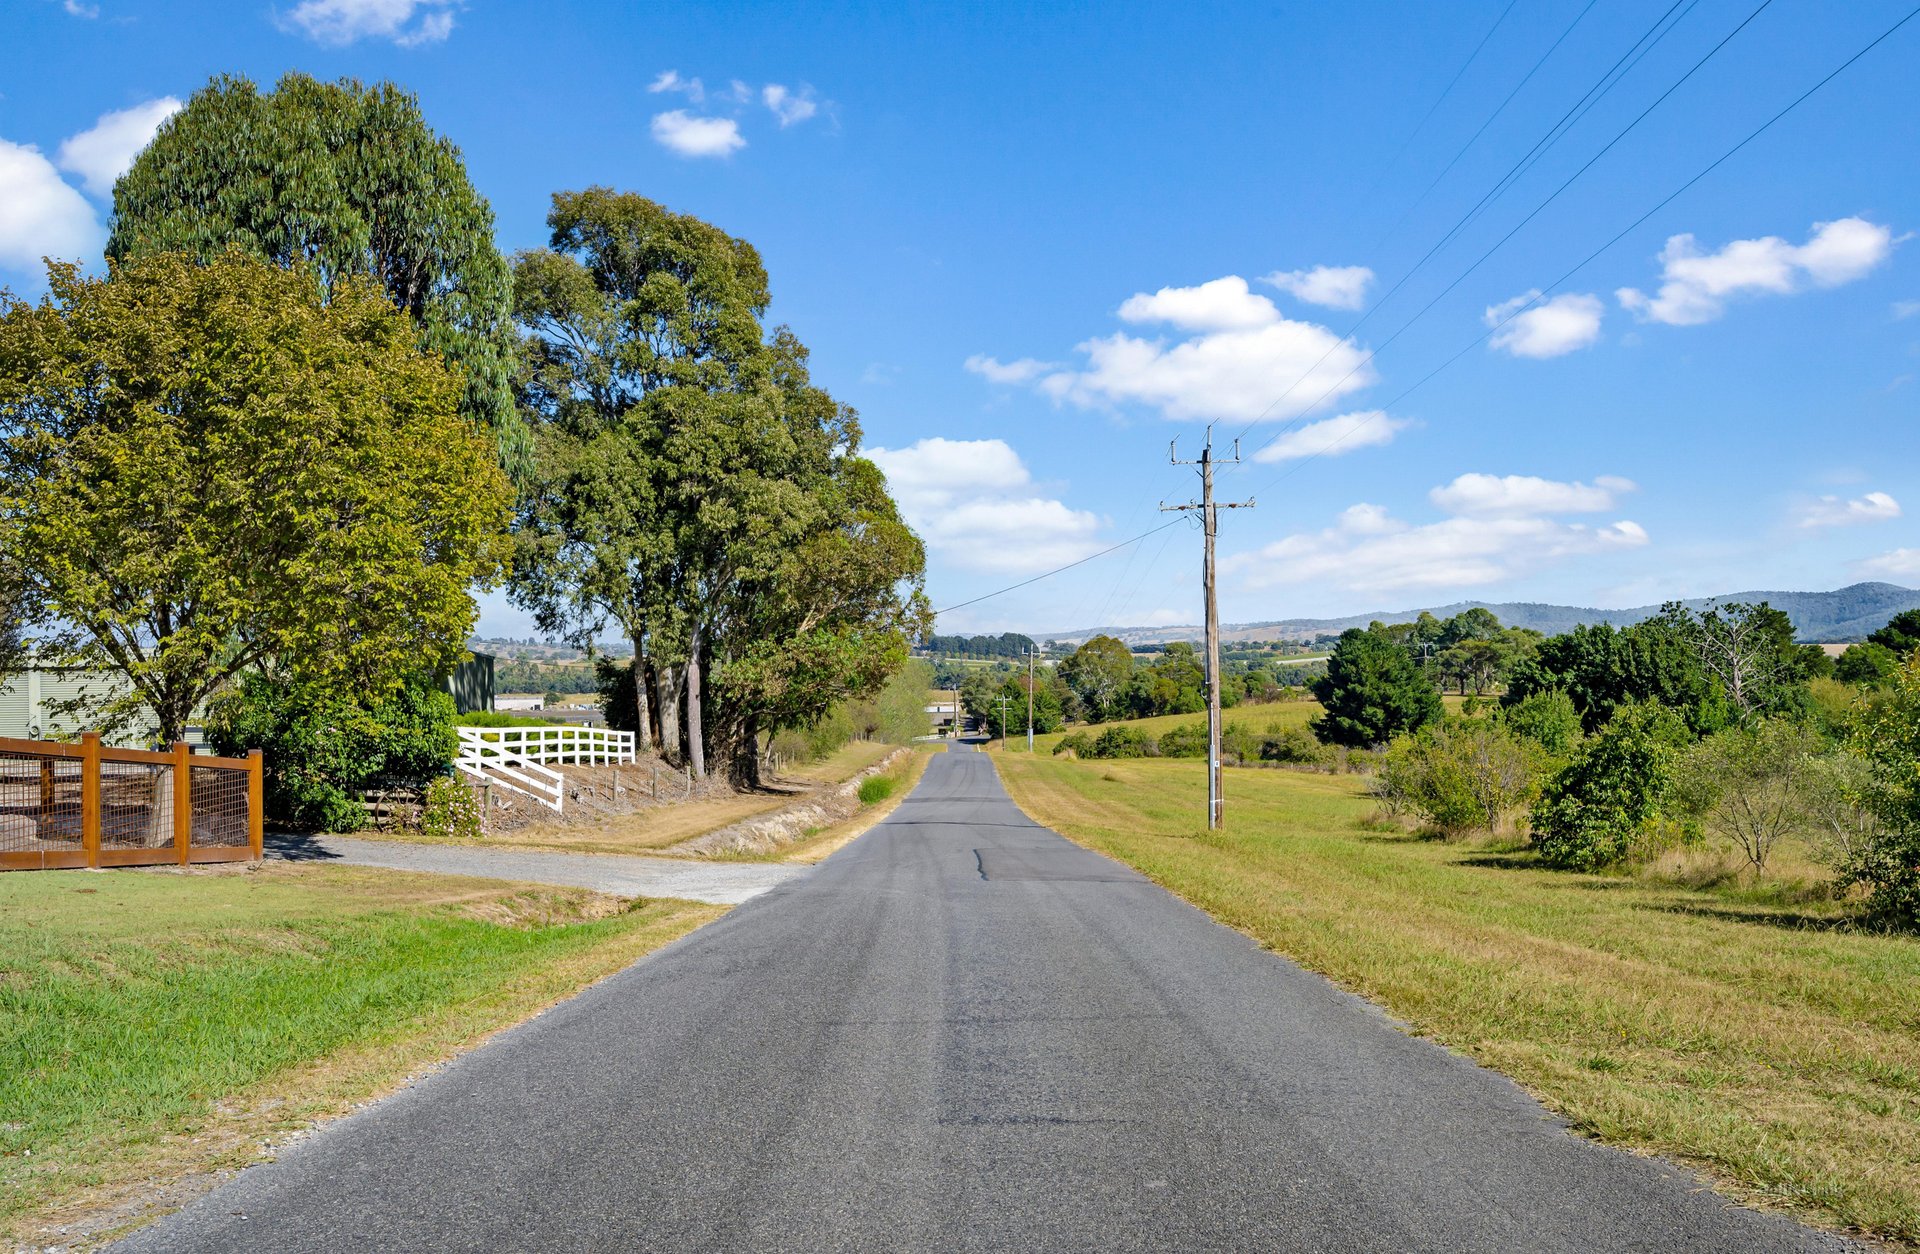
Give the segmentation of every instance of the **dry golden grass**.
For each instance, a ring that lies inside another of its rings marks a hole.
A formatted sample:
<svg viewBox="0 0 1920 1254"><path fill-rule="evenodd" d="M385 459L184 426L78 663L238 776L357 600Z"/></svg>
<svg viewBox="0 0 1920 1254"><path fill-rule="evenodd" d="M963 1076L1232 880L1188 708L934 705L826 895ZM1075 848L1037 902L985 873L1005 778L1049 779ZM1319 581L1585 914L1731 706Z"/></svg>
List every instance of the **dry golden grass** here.
<svg viewBox="0 0 1920 1254"><path fill-rule="evenodd" d="M839 823L823 828L771 854L742 856L741 860L815 864L841 849L888 817L916 786L933 754L943 751L944 746L924 744L915 746L915 751L881 776L894 782L894 791L884 800L864 807L855 814Z"/></svg>
<svg viewBox="0 0 1920 1254"><path fill-rule="evenodd" d="M1127 862L1219 919L1383 1006L1401 1020L1521 1082L1584 1131L1607 1142L1667 1154L1704 1168L1734 1194L1900 1242L1920 1242L1920 938L1855 931L1843 906L1792 887L1719 876L1698 856L1636 879L1544 871L1523 849L1430 841L1376 824L1360 778L1279 771L1228 771L1228 830L1204 832L1204 775L1198 763L1166 761L1078 762L1013 754L995 758L1014 798L1040 823Z"/></svg>

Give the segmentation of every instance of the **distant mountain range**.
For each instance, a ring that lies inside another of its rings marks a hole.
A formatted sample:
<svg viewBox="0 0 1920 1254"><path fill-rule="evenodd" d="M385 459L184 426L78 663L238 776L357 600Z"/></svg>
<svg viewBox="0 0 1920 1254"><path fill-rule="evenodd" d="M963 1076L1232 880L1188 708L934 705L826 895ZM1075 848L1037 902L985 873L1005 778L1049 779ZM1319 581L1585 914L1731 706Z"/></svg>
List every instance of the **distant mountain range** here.
<svg viewBox="0 0 1920 1254"><path fill-rule="evenodd" d="M1488 608L1506 625L1529 628L1551 635L1563 633L1580 624L1602 622L1624 627L1659 614L1660 604L1621 609L1603 609L1523 602L1499 603L1468 601L1430 608L1315 619L1297 619L1222 625L1222 640L1232 641L1311 638L1379 621L1387 624L1414 621L1423 611L1444 619L1471 608ZM1747 591L1685 601L1686 606L1697 609L1723 602L1764 602L1788 614L1801 641L1831 643L1859 640L1901 611L1920 607L1920 591L1880 582L1865 582L1826 592ZM1201 626L1167 627L1106 627L1040 634L1037 639L1076 643L1104 633L1134 645L1202 639Z"/></svg>

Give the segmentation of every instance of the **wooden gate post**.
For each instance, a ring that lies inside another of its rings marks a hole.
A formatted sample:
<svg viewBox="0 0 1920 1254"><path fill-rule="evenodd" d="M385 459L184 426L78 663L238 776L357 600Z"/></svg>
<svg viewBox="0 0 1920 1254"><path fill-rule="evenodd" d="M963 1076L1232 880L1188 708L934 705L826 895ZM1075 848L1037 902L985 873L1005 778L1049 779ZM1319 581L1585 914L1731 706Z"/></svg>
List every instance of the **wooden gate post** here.
<svg viewBox="0 0 1920 1254"><path fill-rule="evenodd" d="M172 767L173 777L172 803L173 807L174 842L179 863L184 867L190 860L191 824L191 747L186 741L175 741L172 747L173 761Z"/></svg>
<svg viewBox="0 0 1920 1254"><path fill-rule="evenodd" d="M100 864L103 801L100 734L96 732L83 732L81 736L82 760L82 845L87 867L97 869Z"/></svg>
<svg viewBox="0 0 1920 1254"><path fill-rule="evenodd" d="M263 754L261 750L255 749L248 752L248 806L249 842L253 858L259 861L263 856L264 810Z"/></svg>

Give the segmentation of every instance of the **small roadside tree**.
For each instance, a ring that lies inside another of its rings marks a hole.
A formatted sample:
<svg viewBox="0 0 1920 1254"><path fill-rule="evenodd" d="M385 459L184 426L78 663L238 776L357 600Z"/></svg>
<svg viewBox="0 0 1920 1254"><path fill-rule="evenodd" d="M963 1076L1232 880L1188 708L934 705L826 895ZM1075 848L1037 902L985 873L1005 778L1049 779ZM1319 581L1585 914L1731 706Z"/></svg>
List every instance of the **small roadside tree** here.
<svg viewBox="0 0 1920 1254"><path fill-rule="evenodd" d="M1735 846L1745 857L1756 878L1764 873L1767 861L1779 843L1808 821L1808 796L1813 784L1811 762L1821 746L1812 732L1785 719L1769 719L1754 726L1727 728L1691 747L1679 763L1675 789L1682 802L1713 832Z"/></svg>
<svg viewBox="0 0 1920 1254"><path fill-rule="evenodd" d="M1879 821L1871 830L1858 831L1858 842L1844 857L1841 867L1842 882L1866 887L1872 912L1887 922L1909 927L1920 925L1920 654L1916 654L1889 677L1883 698L1866 704L1858 719L1848 749L1868 766L1867 776L1856 784L1858 802Z"/></svg>
<svg viewBox="0 0 1920 1254"><path fill-rule="evenodd" d="M1617 863L1628 853L1636 836L1658 815L1672 785L1675 756L1690 738L1685 724L1673 712L1654 702L1631 702L1619 707L1605 726L1584 743L1572 761L1547 782L1531 813L1533 841L1546 865L1565 869L1593 871Z"/></svg>
<svg viewBox="0 0 1920 1254"><path fill-rule="evenodd" d="M1405 649L1380 633L1354 628L1342 634L1329 657L1327 673L1313 684L1313 691L1327 712L1309 725L1321 742L1363 748L1385 743L1399 733L1416 731L1442 717L1444 707L1436 687L1414 666Z"/></svg>
<svg viewBox="0 0 1920 1254"><path fill-rule="evenodd" d="M486 440L459 412L460 385L370 280L341 279L325 301L305 268L279 268L233 252L204 265L171 253L116 264L107 278L84 278L73 265L50 265L50 295L37 306L0 298L0 548L36 615L36 643L57 661L120 672L130 690L99 713L113 723L150 712L163 739L180 739L194 710L244 670L271 660L298 682L337 682L375 693L415 671L446 669L460 659L476 610L469 590L497 576L508 488Z"/></svg>

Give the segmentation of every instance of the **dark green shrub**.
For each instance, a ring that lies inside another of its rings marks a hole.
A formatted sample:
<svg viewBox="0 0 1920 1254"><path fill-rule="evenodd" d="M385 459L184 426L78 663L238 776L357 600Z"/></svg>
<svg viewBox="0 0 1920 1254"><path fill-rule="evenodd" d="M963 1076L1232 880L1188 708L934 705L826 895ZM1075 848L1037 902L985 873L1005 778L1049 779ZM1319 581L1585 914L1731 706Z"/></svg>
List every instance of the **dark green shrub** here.
<svg viewBox="0 0 1920 1254"><path fill-rule="evenodd" d="M1449 837L1477 830L1494 831L1509 813L1525 805L1538 789L1540 751L1515 736L1498 722L1484 719L1453 718L1394 741L1382 763L1383 786L1375 792L1391 805L1418 813Z"/></svg>
<svg viewBox="0 0 1920 1254"><path fill-rule="evenodd" d="M370 696L319 685L308 686L258 674L247 676L238 690L214 705L206 729L207 741L218 754L237 756L255 748L263 751L267 810L274 821L310 830L349 831L364 825L365 811L349 793L386 780L420 782L445 774L457 751L454 698L430 679L417 678L388 693Z"/></svg>
<svg viewBox="0 0 1920 1254"><path fill-rule="evenodd" d="M1084 758L1090 756L1091 739L1085 731L1069 734L1056 743L1052 750L1053 755L1071 754L1077 757Z"/></svg>
<svg viewBox="0 0 1920 1254"><path fill-rule="evenodd" d="M1259 742L1258 757L1264 761L1295 765L1320 765L1325 755L1325 750L1318 740L1303 727L1290 727L1271 732Z"/></svg>
<svg viewBox="0 0 1920 1254"><path fill-rule="evenodd" d="M1154 738L1138 728L1125 725L1107 727L1089 747L1087 756L1099 759L1132 758L1158 756L1159 748Z"/></svg>
<svg viewBox="0 0 1920 1254"><path fill-rule="evenodd" d="M1328 660L1326 675L1314 683L1313 691L1327 712L1311 723L1312 733L1324 743L1363 749L1390 741L1397 734L1414 731L1441 718L1445 708L1433 683L1414 666L1406 649L1379 632L1352 628L1341 635Z"/></svg>
<svg viewBox="0 0 1920 1254"><path fill-rule="evenodd" d="M424 792L419 825L423 834L434 837L478 840L484 835L481 802L470 785L460 777L443 776L430 781Z"/></svg>
<svg viewBox="0 0 1920 1254"><path fill-rule="evenodd" d="M1205 758L1207 750L1207 732L1204 722L1174 727L1159 736L1158 745L1160 756L1172 758Z"/></svg>
<svg viewBox="0 0 1920 1254"><path fill-rule="evenodd" d="M1581 715L1570 697L1561 689L1543 689L1532 693L1504 709L1502 715L1506 725L1514 734L1532 742L1548 753L1561 758L1572 752L1582 736Z"/></svg>
<svg viewBox="0 0 1920 1254"><path fill-rule="evenodd" d="M1677 714L1656 702L1630 702L1619 706L1610 720L1582 746L1570 763L1549 780L1532 811L1533 840L1546 864L1564 869L1593 870L1620 862L1630 850L1636 837L1656 818L1672 784L1675 757L1691 739L1687 726Z"/></svg>
<svg viewBox="0 0 1920 1254"><path fill-rule="evenodd" d="M1840 863L1841 883L1866 887L1872 914L1888 924L1910 928L1920 926L1920 768L1920 652L1885 676L1886 695L1864 707L1847 748L1867 767L1851 790L1858 804L1877 821L1850 842Z"/></svg>
<svg viewBox="0 0 1920 1254"><path fill-rule="evenodd" d="M895 787L895 782L892 778L882 775L875 775L863 780L858 789L858 799L862 805L871 805L884 800L891 796Z"/></svg>

